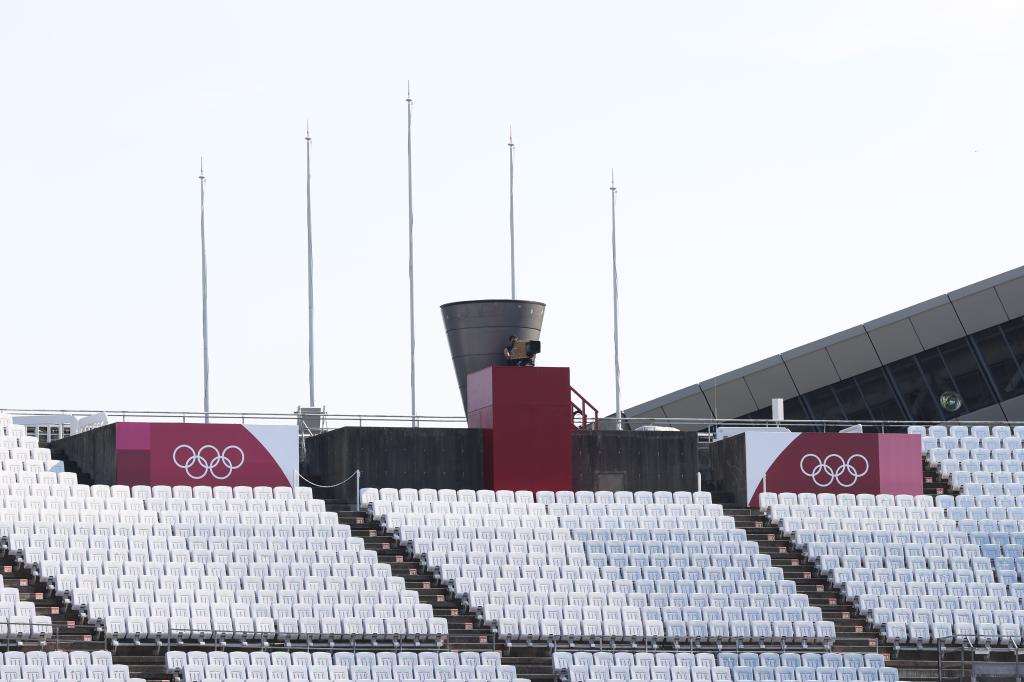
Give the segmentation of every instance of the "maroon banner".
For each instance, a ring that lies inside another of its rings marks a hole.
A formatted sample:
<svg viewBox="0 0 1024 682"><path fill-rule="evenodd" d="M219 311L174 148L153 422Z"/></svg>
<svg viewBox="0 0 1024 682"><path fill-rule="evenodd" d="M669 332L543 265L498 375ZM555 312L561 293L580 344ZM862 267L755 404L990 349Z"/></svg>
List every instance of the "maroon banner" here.
<svg viewBox="0 0 1024 682"><path fill-rule="evenodd" d="M116 427L117 483L127 485L285 486L292 485L298 465L298 435L296 426L274 425L144 423L118 423Z"/></svg>
<svg viewBox="0 0 1024 682"><path fill-rule="evenodd" d="M920 436L911 434L802 433L749 431L741 435L745 442L745 464L749 505L755 506L766 481L768 490L774 492L919 494L923 494L923 465L920 449Z"/></svg>

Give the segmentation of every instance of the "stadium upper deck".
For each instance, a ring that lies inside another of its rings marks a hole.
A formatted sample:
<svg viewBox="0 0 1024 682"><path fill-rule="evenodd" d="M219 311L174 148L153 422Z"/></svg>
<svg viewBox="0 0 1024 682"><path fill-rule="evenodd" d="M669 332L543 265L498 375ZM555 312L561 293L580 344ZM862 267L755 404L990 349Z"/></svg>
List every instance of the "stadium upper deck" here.
<svg viewBox="0 0 1024 682"><path fill-rule="evenodd" d="M772 398L785 398L785 417L796 420L875 420L937 422L957 419L985 421L1024 420L1024 266L803 346L627 409L632 425L646 418L694 418L698 419L769 418Z"/></svg>

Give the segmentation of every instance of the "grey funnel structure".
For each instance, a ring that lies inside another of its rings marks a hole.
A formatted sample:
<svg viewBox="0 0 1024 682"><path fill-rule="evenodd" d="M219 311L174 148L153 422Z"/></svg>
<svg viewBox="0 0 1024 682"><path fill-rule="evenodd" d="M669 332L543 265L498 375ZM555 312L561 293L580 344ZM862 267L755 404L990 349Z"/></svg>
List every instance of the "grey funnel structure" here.
<svg viewBox="0 0 1024 682"><path fill-rule="evenodd" d="M503 365L505 361L502 351L510 335L515 335L524 340L539 340L546 304L534 301L499 299L447 303L440 306L464 408L467 409L467 377L470 373L494 365Z"/></svg>

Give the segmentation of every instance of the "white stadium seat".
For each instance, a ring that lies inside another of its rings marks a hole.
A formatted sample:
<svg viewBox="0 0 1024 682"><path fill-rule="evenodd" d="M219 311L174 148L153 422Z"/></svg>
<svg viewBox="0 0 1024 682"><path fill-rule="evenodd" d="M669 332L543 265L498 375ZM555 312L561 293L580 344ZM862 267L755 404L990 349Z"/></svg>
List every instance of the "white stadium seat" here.
<svg viewBox="0 0 1024 682"><path fill-rule="evenodd" d="M5 426L0 443L0 536L4 545L71 607L76 607L114 643L154 641L165 644L197 640L213 644L232 642L340 643L443 641L447 627L398 576L343 525L308 488L272 487L80 485L75 474L51 472L62 468L17 425ZM45 640L53 633L50 616L37 615L32 602L19 602L14 588L0 588L0 639ZM365 491L360 498L371 504L377 499L419 498L416 489Z"/></svg>

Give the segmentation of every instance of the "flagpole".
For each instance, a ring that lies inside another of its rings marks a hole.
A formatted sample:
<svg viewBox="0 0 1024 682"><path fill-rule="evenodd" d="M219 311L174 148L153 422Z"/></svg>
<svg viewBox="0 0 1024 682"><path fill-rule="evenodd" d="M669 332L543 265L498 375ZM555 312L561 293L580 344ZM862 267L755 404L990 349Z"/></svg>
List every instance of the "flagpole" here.
<svg viewBox="0 0 1024 682"><path fill-rule="evenodd" d="M413 218L412 167L412 143L411 126L412 122L411 111L412 103L410 86L407 81L407 170L408 192L409 270L409 298L410 328L410 371L412 427L417 426L416 389L415 348L415 320L414 297L414 259Z"/></svg>
<svg viewBox="0 0 1024 682"><path fill-rule="evenodd" d="M306 142L306 210L307 232L307 260L308 282L308 359L309 381L309 407L315 407L314 376L314 311L313 288L313 254L311 216L311 182L310 161L311 139L307 121Z"/></svg>
<svg viewBox="0 0 1024 682"><path fill-rule="evenodd" d="M617 190L614 179L614 169L612 175L610 191L611 195L611 221L612 255L613 305L613 320L615 391L616 429L622 430L622 416L620 394L619 330L618 299L617 254L616 225L616 200Z"/></svg>
<svg viewBox="0 0 1024 682"><path fill-rule="evenodd" d="M209 365L208 342L208 301L207 278L207 264L205 230L205 176L203 168L203 160L201 157L200 184L200 221L201 243L202 315L203 350L203 382L204 404L204 421L208 424L210 411L209 398Z"/></svg>
<svg viewBox="0 0 1024 682"><path fill-rule="evenodd" d="M516 294L515 253L514 212L514 145L510 128L509 139L508 143L509 151L509 218L510 240L511 266L511 297L514 301Z"/></svg>

